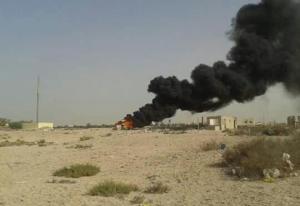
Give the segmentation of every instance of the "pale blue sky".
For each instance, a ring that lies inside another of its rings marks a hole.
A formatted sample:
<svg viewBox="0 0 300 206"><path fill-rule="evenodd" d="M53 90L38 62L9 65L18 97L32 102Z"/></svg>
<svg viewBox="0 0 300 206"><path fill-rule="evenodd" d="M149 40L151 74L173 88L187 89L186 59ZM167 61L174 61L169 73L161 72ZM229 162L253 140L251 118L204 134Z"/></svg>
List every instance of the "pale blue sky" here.
<svg viewBox="0 0 300 206"><path fill-rule="evenodd" d="M151 101L153 96L147 92L147 86L150 80L159 75L176 75L180 78L189 78L191 70L200 63L210 64L216 60L225 59L226 54L232 45L227 38L225 34L230 28L231 19L242 5L256 0L119 0L1 0L0 5L0 88L1 95L0 108L0 116L16 120L27 120L34 119L36 75L41 75L41 114L40 119L44 121L53 121L58 124L101 123L111 123L134 111L144 104ZM272 111L266 116L270 119L274 118L285 119L285 115L296 112L297 100L292 100L283 96L282 89L274 88L266 97L262 97L251 104L230 106L219 113L232 114L262 118L262 111ZM197 117L185 113L181 113L175 117L175 121L191 121Z"/></svg>

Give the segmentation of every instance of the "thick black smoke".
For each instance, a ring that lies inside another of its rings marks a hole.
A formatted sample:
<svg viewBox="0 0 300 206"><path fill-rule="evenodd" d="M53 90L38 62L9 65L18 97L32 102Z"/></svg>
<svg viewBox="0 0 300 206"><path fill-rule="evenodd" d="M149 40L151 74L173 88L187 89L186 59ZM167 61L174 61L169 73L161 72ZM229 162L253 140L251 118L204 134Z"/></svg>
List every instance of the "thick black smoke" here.
<svg viewBox="0 0 300 206"><path fill-rule="evenodd" d="M229 52L228 57L229 63L227 64L221 61L216 62L213 66L201 64L193 70L191 75L192 83L187 80L180 81L174 76L166 78L160 76L151 81L148 90L156 95L151 104L147 104L132 114L135 127L141 127L149 124L153 121L159 121L171 117L175 114L177 109L185 110L196 112L213 111L225 106L233 101L242 102L252 101L256 96L263 95L269 87L277 83L283 83L287 90L295 94L300 94L300 4L294 0L263 0L258 4L252 4L246 5L240 9L235 18L230 38L235 42L235 46Z"/></svg>

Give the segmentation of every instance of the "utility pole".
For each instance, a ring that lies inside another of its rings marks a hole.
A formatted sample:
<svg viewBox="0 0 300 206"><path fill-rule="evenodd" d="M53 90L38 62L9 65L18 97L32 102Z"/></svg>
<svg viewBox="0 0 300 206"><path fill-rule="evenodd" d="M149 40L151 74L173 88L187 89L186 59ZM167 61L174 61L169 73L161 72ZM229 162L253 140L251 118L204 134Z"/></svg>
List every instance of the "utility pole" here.
<svg viewBox="0 0 300 206"><path fill-rule="evenodd" d="M36 103L36 123L39 123L39 92L40 82L40 78L38 75L37 80L37 92L36 96L37 94L36 98L37 96Z"/></svg>

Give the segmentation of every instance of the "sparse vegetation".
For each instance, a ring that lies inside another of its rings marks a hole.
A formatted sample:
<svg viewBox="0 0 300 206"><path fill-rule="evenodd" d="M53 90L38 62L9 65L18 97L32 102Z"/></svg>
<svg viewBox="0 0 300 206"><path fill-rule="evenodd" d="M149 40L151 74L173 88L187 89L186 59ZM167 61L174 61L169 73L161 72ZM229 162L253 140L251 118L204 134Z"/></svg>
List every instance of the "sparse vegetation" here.
<svg viewBox="0 0 300 206"><path fill-rule="evenodd" d="M85 124L87 125L73 125L75 126L61 125L54 127L57 128L61 128L70 130L77 129L83 129L98 128L112 128L115 126L113 125L108 125L104 124L100 125L93 125L89 123Z"/></svg>
<svg viewBox="0 0 300 206"><path fill-rule="evenodd" d="M1 134L0 137L2 139L7 139L12 138L7 134Z"/></svg>
<svg viewBox="0 0 300 206"><path fill-rule="evenodd" d="M165 130L164 129L163 134L185 134L186 132L186 130Z"/></svg>
<svg viewBox="0 0 300 206"><path fill-rule="evenodd" d="M224 158L225 162L229 167L234 168L238 168L237 175L241 177L258 178L263 178L263 169L271 169L275 168L283 172L285 171L285 166L282 159L283 153L288 153L291 157L291 161L294 165L296 170L300 168L300 138L299 134L291 138L283 139L257 138L248 142L241 143L228 150L224 153Z"/></svg>
<svg viewBox="0 0 300 206"><path fill-rule="evenodd" d="M86 141L94 138L90 136L82 136L84 137L80 137L80 141Z"/></svg>
<svg viewBox="0 0 300 206"><path fill-rule="evenodd" d="M127 184L120 182L109 181L105 181L105 182L99 184L93 187L88 193L89 195L96 196L100 196L109 197L119 195L123 195L128 194L133 191L138 191L138 187L136 185L132 184Z"/></svg>
<svg viewBox="0 0 300 206"><path fill-rule="evenodd" d="M146 188L144 192L146 193L157 194L161 194L169 192L170 188L166 185L165 185L161 182L155 182L154 184L153 182L151 186L150 184L150 186Z"/></svg>
<svg viewBox="0 0 300 206"><path fill-rule="evenodd" d="M73 178L77 178L85 176L92 176L97 174L100 170L98 167L88 164L74 164L76 165L72 165L69 167L65 167L54 172L53 175L54 176L68 177Z"/></svg>
<svg viewBox="0 0 300 206"><path fill-rule="evenodd" d="M214 140L212 140L208 142L203 144L201 148L203 152L204 151L208 151L217 150L219 146L217 142Z"/></svg>
<svg viewBox="0 0 300 206"><path fill-rule="evenodd" d="M132 200L130 200L130 203L133 204L141 204L145 201L145 197L143 196L139 196L141 195L137 196L134 196Z"/></svg>
<svg viewBox="0 0 300 206"><path fill-rule="evenodd" d="M5 125L9 124L10 120L9 120L5 118L0 118L0 127L7 126Z"/></svg>
<svg viewBox="0 0 300 206"><path fill-rule="evenodd" d="M291 135L294 131L294 128L289 128L291 127L276 125L278 126L275 126L267 127L262 130L262 134L268 136L287 136Z"/></svg>
<svg viewBox="0 0 300 206"><path fill-rule="evenodd" d="M79 149L88 149L92 147L92 145L86 145L76 144L75 147L72 148Z"/></svg>
<svg viewBox="0 0 300 206"><path fill-rule="evenodd" d="M93 145L89 144L90 145L77 144L75 145L71 145L66 147L66 148L71 149L87 149L92 148ZM65 143L62 145L68 145L71 143Z"/></svg>
<svg viewBox="0 0 300 206"><path fill-rule="evenodd" d="M40 140L37 142L38 146L46 146L46 142L43 138L42 140Z"/></svg>
<svg viewBox="0 0 300 206"><path fill-rule="evenodd" d="M13 129L22 129L22 122L10 122L9 125L10 128Z"/></svg>
<svg viewBox="0 0 300 206"><path fill-rule="evenodd" d="M47 142L43 139L42 139L38 141L37 140L37 145L41 147L51 145L55 143L51 142Z"/></svg>
<svg viewBox="0 0 300 206"><path fill-rule="evenodd" d="M240 136L244 135L249 136L264 136L262 135L269 136L288 136L294 133L295 129L293 128L288 127L285 125L275 125L271 126L264 126L246 127L241 127L237 129L233 130L228 130L224 131L229 135L234 136Z"/></svg>
<svg viewBox="0 0 300 206"><path fill-rule="evenodd" d="M155 130L166 130L166 129L174 131L182 131L198 129L199 125L202 129L203 125L202 124L198 125L199 124L160 124L158 125L152 126L152 129Z"/></svg>
<svg viewBox="0 0 300 206"><path fill-rule="evenodd" d="M76 182L77 181L66 179L58 180L52 179L54 180L48 181L46 183L61 184L75 184Z"/></svg>
<svg viewBox="0 0 300 206"><path fill-rule="evenodd" d="M108 137L112 136L112 133L108 133L104 135L101 136L104 137Z"/></svg>
<svg viewBox="0 0 300 206"><path fill-rule="evenodd" d="M19 139L13 142L9 142L11 141L6 140L2 142L0 142L0 147L4 147L17 146L21 146L25 145L30 146L37 144L34 142L27 142L23 140L19 140Z"/></svg>
<svg viewBox="0 0 300 206"><path fill-rule="evenodd" d="M0 147L4 147L17 146L21 146L25 145L30 146L37 145L41 147L41 146L45 146L53 144L53 142L47 142L43 139L36 142L30 142L18 139L15 141L11 141L11 142L7 140L6 140L2 142L0 142Z"/></svg>

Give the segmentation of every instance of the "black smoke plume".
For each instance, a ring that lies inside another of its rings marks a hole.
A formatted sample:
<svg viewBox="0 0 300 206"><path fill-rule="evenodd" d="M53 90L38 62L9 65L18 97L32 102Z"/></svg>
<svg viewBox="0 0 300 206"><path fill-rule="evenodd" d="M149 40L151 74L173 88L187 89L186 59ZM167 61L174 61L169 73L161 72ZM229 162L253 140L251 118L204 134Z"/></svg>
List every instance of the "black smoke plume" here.
<svg viewBox="0 0 300 206"><path fill-rule="evenodd" d="M282 83L290 93L300 94L300 3L295 0L262 0L260 3L245 5L238 12L233 24L230 39L234 41L235 45L228 53L227 58L229 63L218 61L212 66L201 64L192 71L191 78L192 81L184 80L180 81L174 76L165 78L161 76L154 79L149 84L148 91L156 95L151 104L147 104L131 115L135 127L142 127L149 124L153 121L159 121L171 117L175 114L177 109L185 110L196 112L213 111L225 106L234 101L241 103L251 101L257 96L263 95L269 87L277 83Z"/></svg>

